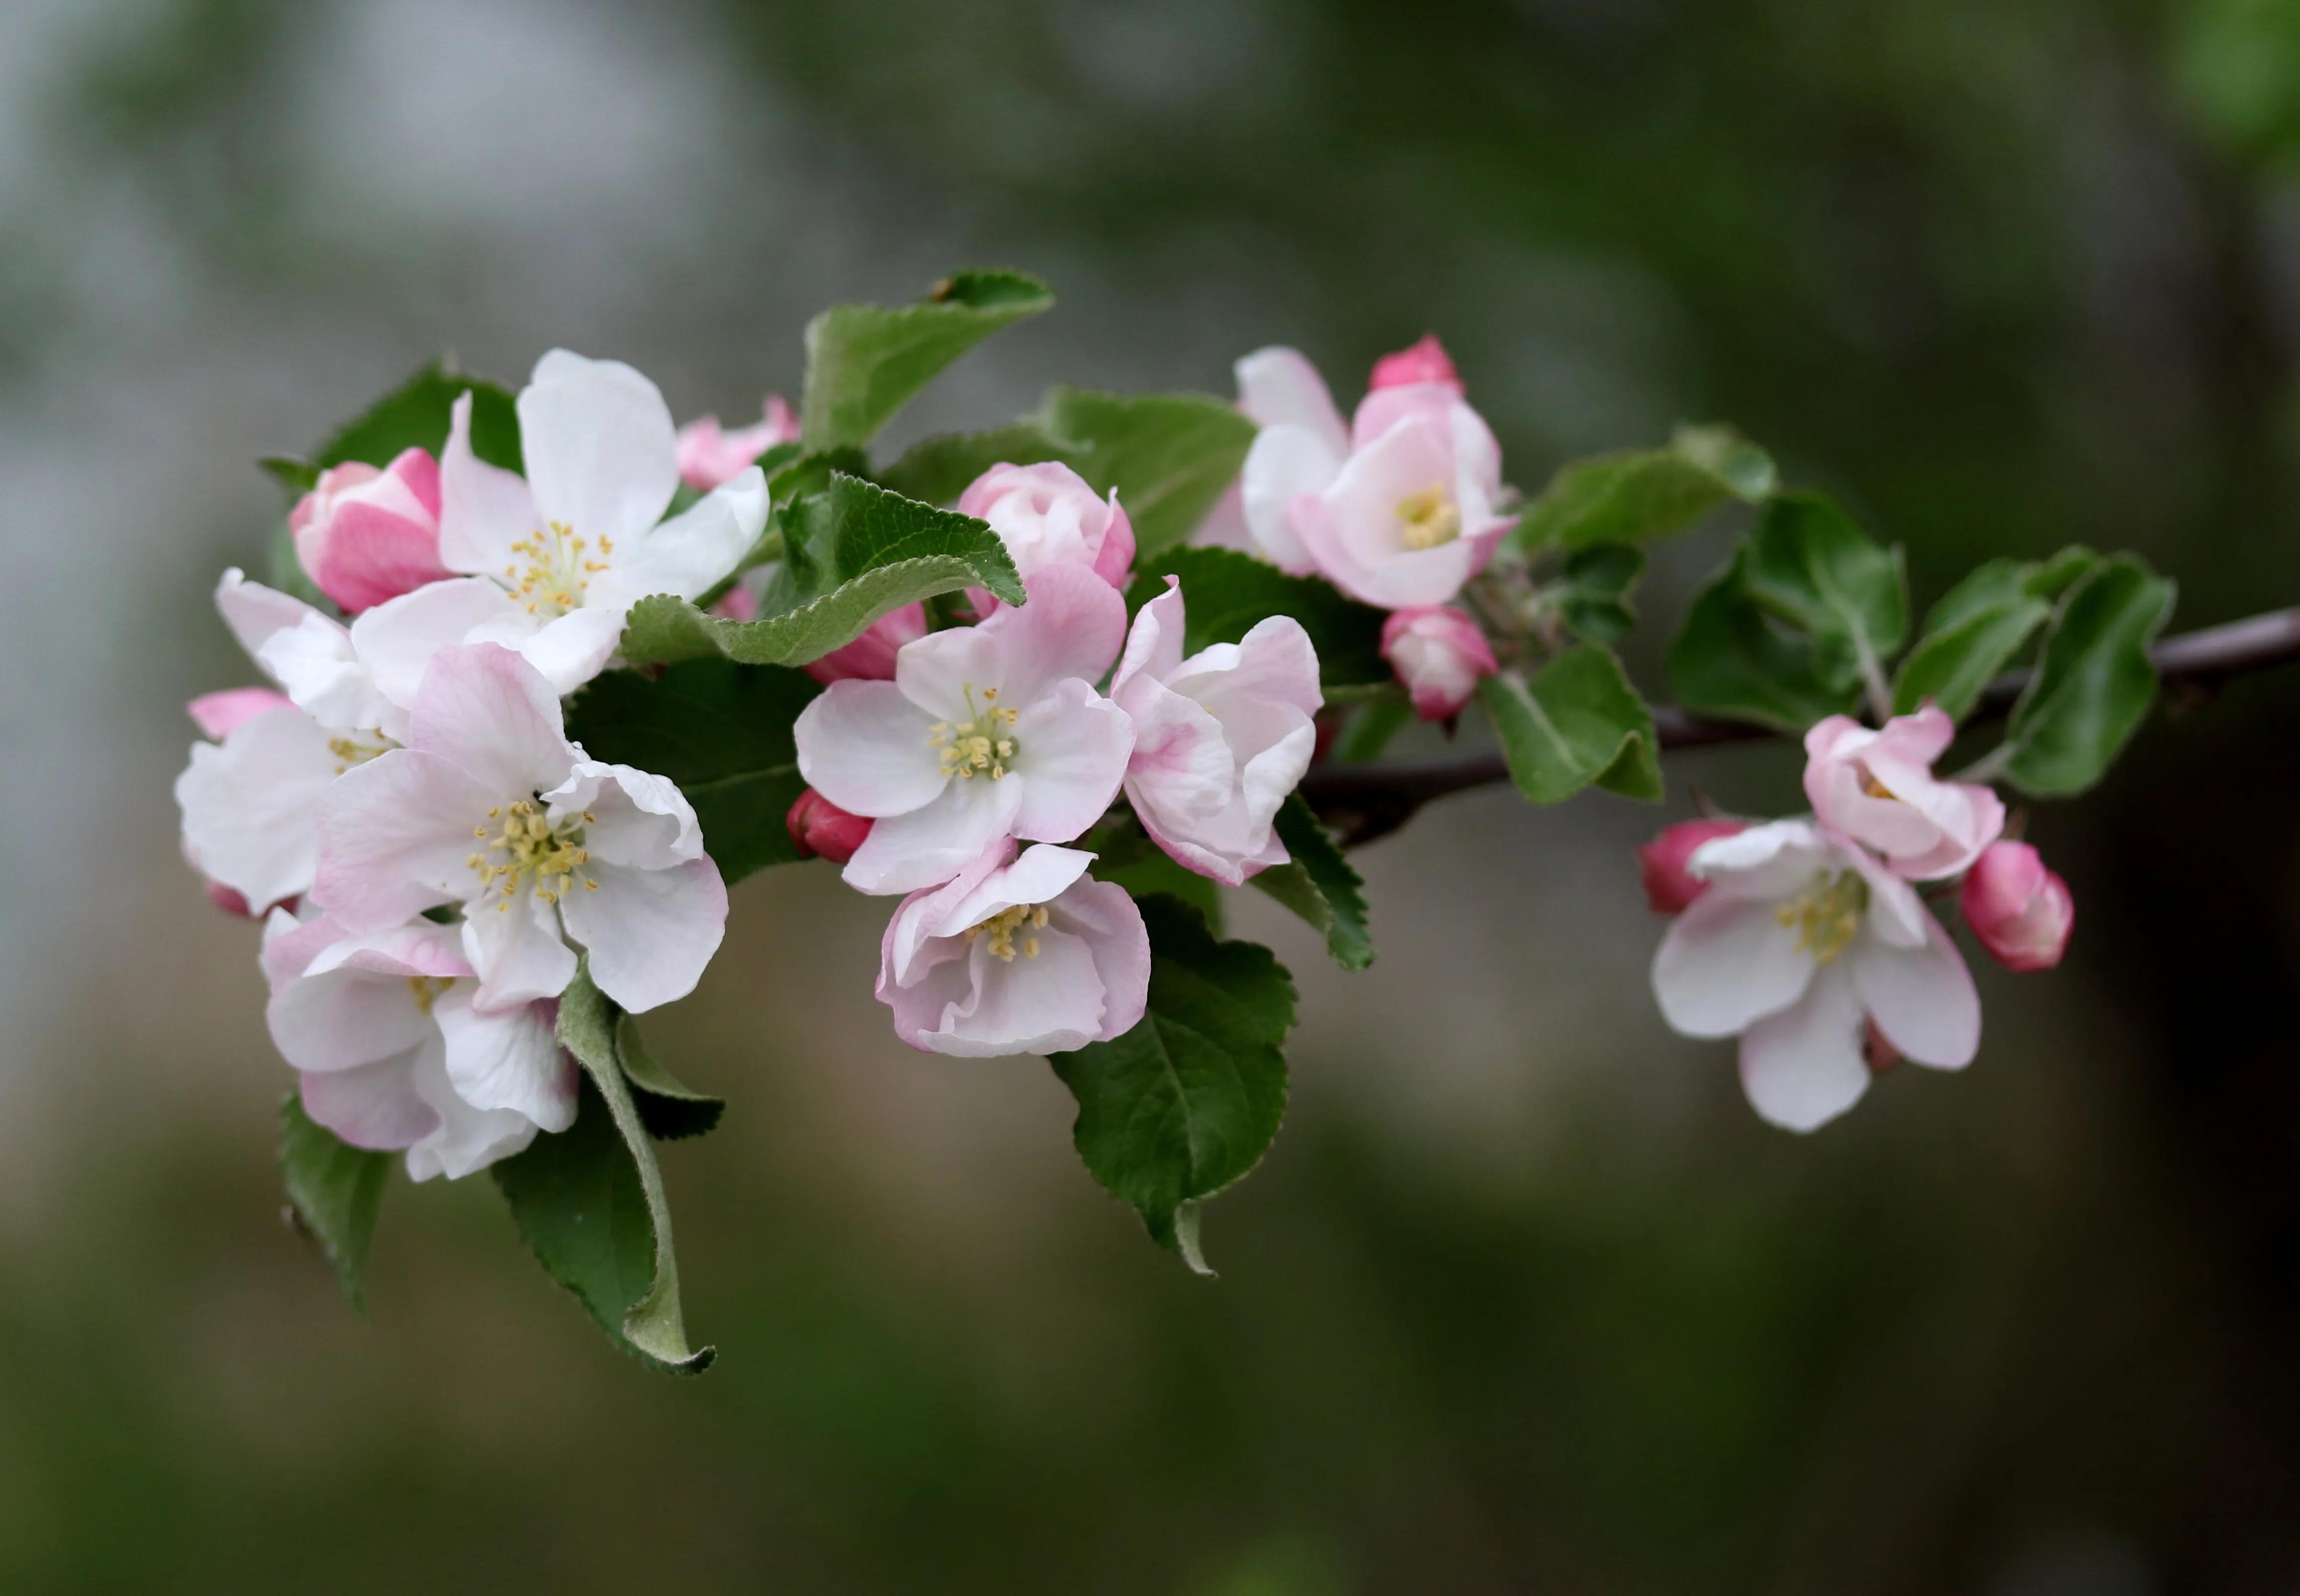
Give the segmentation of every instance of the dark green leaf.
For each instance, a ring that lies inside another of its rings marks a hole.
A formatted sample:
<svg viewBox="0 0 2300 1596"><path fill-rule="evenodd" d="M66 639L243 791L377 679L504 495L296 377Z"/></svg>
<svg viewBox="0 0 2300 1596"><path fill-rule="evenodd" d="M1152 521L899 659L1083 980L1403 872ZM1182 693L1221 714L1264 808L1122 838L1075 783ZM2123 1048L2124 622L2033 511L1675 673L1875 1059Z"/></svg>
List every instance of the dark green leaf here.
<svg viewBox="0 0 2300 1596"><path fill-rule="evenodd" d="M1514 538L1526 550L1638 541L1677 531L1731 498L1759 502L1773 491L1777 476L1770 456L1728 427L1681 428L1666 448L1624 452L1568 464L1524 513Z"/></svg>
<svg viewBox="0 0 2300 1596"><path fill-rule="evenodd" d="M1495 723L1512 777L1521 794L1535 803L1555 804L1592 783L1631 798L1657 801L1662 791L1652 714L1610 651L1586 645L1569 650L1548 662L1529 680L1510 672L1487 678L1479 684L1479 698Z"/></svg>
<svg viewBox="0 0 2300 1596"><path fill-rule="evenodd" d="M1156 845L1129 810L1121 808L1101 821L1078 846L1097 855L1092 870L1096 877L1117 884L1138 900L1160 892L1178 898L1202 912L1216 935L1221 934L1225 915L1219 883L1179 864Z"/></svg>
<svg viewBox="0 0 2300 1596"><path fill-rule="evenodd" d="M1778 622L1751 597L1742 580L1749 552L1746 547L1696 597L1667 657L1671 689L1683 707L1698 714L1754 722L1796 734L1829 714L1849 712L1859 701L1859 675L1849 647L1829 647Z"/></svg>
<svg viewBox="0 0 2300 1596"><path fill-rule="evenodd" d="M1284 1112L1288 1087L1281 1046L1295 1020L1292 980L1266 948L1242 942L1218 942L1197 911L1176 899L1154 895L1140 902L1154 952L1146 1015L1120 1039L1055 1056L1049 1061L1080 1105L1073 1141L1095 1179L1139 1212L1154 1240L1180 1254L1195 1272L1210 1273L1197 1241L1197 1205L1250 1173L1274 1139Z"/></svg>
<svg viewBox="0 0 2300 1596"><path fill-rule="evenodd" d="M866 480L871 480L867 455L858 447L842 446L824 450L798 452L787 455L768 475L771 500L777 506L788 506L796 501L829 492L834 474L841 473Z"/></svg>
<svg viewBox="0 0 2300 1596"><path fill-rule="evenodd" d="M999 464L1023 465L1055 460L1076 466L1076 451L1054 438L1036 422L1027 421L983 432L938 435L921 440L877 475L883 485L911 498L935 505L953 504L974 480Z"/></svg>
<svg viewBox="0 0 2300 1596"><path fill-rule="evenodd" d="M1362 879L1298 793L1289 796L1279 812L1276 828L1291 857L1289 864L1264 870L1250 878L1253 883L1326 935L1329 953L1341 967L1354 971L1366 968L1375 960Z"/></svg>
<svg viewBox="0 0 2300 1596"><path fill-rule="evenodd" d="M1644 553L1632 546L1616 543L1593 543L1575 549L1568 556L1555 589L1558 605L1568 626L1580 640L1602 644L1614 643L1634 628L1636 616L1628 598L1644 572Z"/></svg>
<svg viewBox="0 0 2300 1596"><path fill-rule="evenodd" d="M1871 539L1835 502L1817 494L1801 493L1779 497L1769 502L1749 539L1741 575L1747 595L1784 620L1826 643L1839 642L1850 648L1854 660L1881 662L1897 651L1907 636L1908 611L1900 552Z"/></svg>
<svg viewBox="0 0 2300 1596"><path fill-rule="evenodd" d="M1929 699L1954 720L1963 720L1987 686L2051 614L2051 606L2038 600L2022 598L2005 605L1973 611L1946 631L1929 632L1904 661L1894 683L1896 714L1912 714Z"/></svg>
<svg viewBox="0 0 2300 1596"><path fill-rule="evenodd" d="M2038 673L2012 712L2007 735L2005 773L2022 790L2036 796L2063 796L2081 792L2097 781L2147 713L2155 693L2158 674L2147 650L2171 615L2176 596L2174 583L2156 576L2138 556L2120 555L2104 559L2066 593L2046 639Z"/></svg>
<svg viewBox="0 0 2300 1596"><path fill-rule="evenodd" d="M833 307L817 315L805 330L807 365L801 414L803 439L810 449L867 444L883 424L942 370L989 335L1051 307L1054 299L1043 281L1018 272L962 272L938 286L929 299L897 307L861 305Z"/></svg>
<svg viewBox="0 0 2300 1596"><path fill-rule="evenodd" d="M1402 690L1381 692L1352 707L1329 756L1339 764L1369 763L1380 756L1395 735L1415 717L1411 703Z"/></svg>
<svg viewBox="0 0 2300 1596"><path fill-rule="evenodd" d="M288 491L291 500L299 499L316 486L321 468L309 462L295 456L275 455L261 457L258 466Z"/></svg>
<svg viewBox="0 0 2300 1596"><path fill-rule="evenodd" d="M709 616L690 603L659 594L633 606L621 645L632 664L673 662L717 655L751 664L802 665L852 641L879 618L909 603L967 587L984 587L1009 602L1022 603L1025 594L998 535L981 521L922 505L844 473L837 473L825 494L798 501L784 516L785 557L762 619L744 623Z"/></svg>
<svg viewBox="0 0 2300 1596"><path fill-rule="evenodd" d="M516 472L523 469L518 422L512 395L492 382L455 372L445 362L433 362L335 434L313 458L321 468L354 460L382 467L409 447L421 447L437 455L445 447L454 401L467 389L473 393L471 436L473 452L480 460Z"/></svg>
<svg viewBox="0 0 2300 1596"><path fill-rule="evenodd" d="M285 1191L296 1227L313 1241L337 1274L346 1299L355 1310L364 1313L363 1273L392 1157L389 1154L351 1147L306 1116L297 1094L290 1092L282 1102L279 1157Z"/></svg>
<svg viewBox="0 0 2300 1596"><path fill-rule="evenodd" d="M1379 648L1386 613L1347 597L1321 578L1291 576L1238 551L1208 547L1173 548L1141 561L1127 598L1132 612L1165 590L1164 575L1179 576L1186 615L1186 652L1194 653L1214 642L1237 642L1256 623L1272 615L1289 614L1302 623L1319 656L1321 681L1327 688L1383 685L1394 678Z"/></svg>
<svg viewBox="0 0 2300 1596"><path fill-rule="evenodd" d="M679 1140L704 1135L714 1129L724 1113L725 1099L692 1090L678 1081L647 1048L633 1016L624 1014L618 1024L616 1039L625 1077L632 1090L635 1107L649 1134L658 1140Z"/></svg>
<svg viewBox="0 0 2300 1596"><path fill-rule="evenodd" d="M1205 396L1181 394L1117 394L1058 387L1050 390L1035 421L1063 450L1062 457L1101 493L1116 489L1135 532L1138 553L1146 556L1179 542L1195 531L1230 482L1236 480L1255 435L1255 426L1231 405Z"/></svg>
<svg viewBox="0 0 2300 1596"><path fill-rule="evenodd" d="M806 784L797 770L792 729L797 715L821 689L801 671L778 666L747 666L714 659L683 662L653 677L625 671L605 673L579 692L569 709L569 734L595 758L646 770L674 781L696 809L708 851L729 884L762 868L797 858L785 818Z"/></svg>

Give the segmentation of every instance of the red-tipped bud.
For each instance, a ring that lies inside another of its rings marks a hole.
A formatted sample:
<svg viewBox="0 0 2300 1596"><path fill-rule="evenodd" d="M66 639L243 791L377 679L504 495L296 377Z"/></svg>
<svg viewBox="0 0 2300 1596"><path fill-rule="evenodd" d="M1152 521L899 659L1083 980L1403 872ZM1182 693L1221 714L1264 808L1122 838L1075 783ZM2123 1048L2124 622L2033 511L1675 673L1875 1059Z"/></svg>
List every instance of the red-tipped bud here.
<svg viewBox="0 0 2300 1596"><path fill-rule="evenodd" d="M2023 842L1998 841L1984 850L1965 876L1960 890L1960 907L1965 919L1986 950L2006 968L2023 973L2052 968L2061 961L2072 932L2074 901L2064 880L2045 867L2036 848Z"/></svg>
<svg viewBox="0 0 2300 1596"><path fill-rule="evenodd" d="M839 865L846 864L869 835L874 822L869 818L854 815L835 806L812 788L805 790L788 812L786 823L800 857L820 856Z"/></svg>
<svg viewBox="0 0 2300 1596"><path fill-rule="evenodd" d="M1457 397L1464 391L1455 366L1435 335L1431 333L1407 348L1382 356L1375 364L1369 385L1371 389L1421 384L1436 384L1449 388Z"/></svg>
<svg viewBox="0 0 2300 1596"><path fill-rule="evenodd" d="M1735 835L1746 829L1746 823L1728 819L1697 819L1673 823L1637 850L1649 906L1654 913L1671 915L1680 913L1704 892L1710 883L1688 871L1688 860L1701 846L1716 839Z"/></svg>

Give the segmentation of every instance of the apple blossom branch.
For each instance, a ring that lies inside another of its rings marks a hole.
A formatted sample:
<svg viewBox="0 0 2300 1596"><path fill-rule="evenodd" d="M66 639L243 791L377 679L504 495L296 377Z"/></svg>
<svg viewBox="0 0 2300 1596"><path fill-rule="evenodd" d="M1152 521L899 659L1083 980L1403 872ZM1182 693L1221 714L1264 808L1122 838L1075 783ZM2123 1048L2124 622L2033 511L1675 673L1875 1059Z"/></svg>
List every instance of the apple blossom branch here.
<svg viewBox="0 0 2300 1596"><path fill-rule="evenodd" d="M1501 752L1490 751L1448 759L1384 765L1323 765L1310 771L1301 784L1302 794L1346 848L1371 842L1403 826L1422 806L1454 793L1509 778ZM2164 639L2150 650L2166 695L2177 709L2201 703L2230 678L2300 660L2300 606ZM1656 706L1653 712L1659 746L1667 752L1776 738L1781 733L1754 724L1703 719L1670 706ZM2008 714L2029 681L2029 672L2019 671L1999 677L1985 689L1971 718L1993 719Z"/></svg>

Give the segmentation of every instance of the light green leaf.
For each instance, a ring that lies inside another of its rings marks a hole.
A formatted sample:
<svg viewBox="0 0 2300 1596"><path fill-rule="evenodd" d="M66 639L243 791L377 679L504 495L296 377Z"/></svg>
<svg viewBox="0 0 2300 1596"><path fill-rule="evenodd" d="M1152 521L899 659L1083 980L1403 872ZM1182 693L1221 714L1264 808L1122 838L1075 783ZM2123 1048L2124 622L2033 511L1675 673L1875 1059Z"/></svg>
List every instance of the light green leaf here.
<svg viewBox="0 0 2300 1596"><path fill-rule="evenodd" d="M1777 475L1770 455L1728 427L1681 427L1667 448L1623 452L1569 464L1559 470L1543 493L1525 510L1514 538L1529 552L1552 547L1571 548L1600 542L1629 543L1679 531L1728 500L1761 501L1773 491Z"/></svg>
<svg viewBox="0 0 2300 1596"><path fill-rule="evenodd" d="M1053 461L1076 465L1076 451L1051 435L1034 420L981 432L937 435L922 440L876 475L881 484L911 498L937 506L954 503L973 480L998 464L1023 465Z"/></svg>
<svg viewBox="0 0 2300 1596"><path fill-rule="evenodd" d="M1671 690L1684 708L1697 714L1753 722L1796 734L1824 717L1854 709L1860 693L1858 671L1848 646L1828 646L1779 622L1750 597L1743 579L1750 554L1746 546L1696 597L1668 655Z"/></svg>
<svg viewBox="0 0 2300 1596"><path fill-rule="evenodd" d="M364 1314L363 1272L393 1157L389 1154L351 1147L306 1116L297 1094L291 1092L282 1100L280 1156L283 1182L296 1227L314 1242L335 1272L346 1298L355 1310Z"/></svg>
<svg viewBox="0 0 2300 1596"><path fill-rule="evenodd" d="M312 463L295 456L275 455L261 457L258 462L259 467L286 490L291 502L299 499L315 487L321 468Z"/></svg>
<svg viewBox="0 0 2300 1596"><path fill-rule="evenodd" d="M421 447L438 455L443 449L449 431L453 403L467 389L473 394L471 436L473 452L479 459L512 471L523 471L519 426L512 396L496 383L456 372L443 360L427 365L335 434L312 459L321 468L354 460L381 467L409 447Z"/></svg>
<svg viewBox="0 0 2300 1596"><path fill-rule="evenodd" d="M2171 614L2176 597L2175 584L2155 575L2140 557L2126 553L2104 559L2064 596L2045 641L2038 673L2012 713L2006 740L2005 773L2019 789L2035 796L2066 796L2083 791L2097 781L2146 715L2155 696L2158 673L2147 650Z"/></svg>
<svg viewBox="0 0 2300 1596"><path fill-rule="evenodd" d="M1138 555L1146 556L1179 542L1195 531L1230 482L1236 480L1255 435L1255 426L1231 405L1206 396L1184 394L1118 394L1058 387L1050 390L1034 421L1062 447L1063 459L1101 493L1116 489L1136 535Z"/></svg>
<svg viewBox="0 0 2300 1596"><path fill-rule="evenodd" d="M762 868L797 858L785 820L806 784L797 769L793 731L794 721L821 688L802 672L786 667L743 665L712 658L673 664L652 679L641 673L620 671L603 673L576 696L569 708L569 734L596 759L634 766L673 780L692 805L703 829L705 848L729 885Z"/></svg>
<svg viewBox="0 0 2300 1596"><path fill-rule="evenodd" d="M1632 546L1617 543L1593 543L1576 548L1567 556L1562 575L1554 586L1556 601L1569 628L1582 641L1611 645L1634 629L1636 614L1628 599L1646 567L1643 552Z"/></svg>
<svg viewBox="0 0 2300 1596"><path fill-rule="evenodd" d="M1329 954L1344 969L1362 970L1375 960L1362 879L1298 792L1288 797L1277 816L1277 831L1291 856L1288 864L1262 870L1249 879L1253 883L1325 935Z"/></svg>
<svg viewBox="0 0 2300 1596"><path fill-rule="evenodd" d="M809 450L868 443L881 427L943 369L988 336L1052 306L1054 298L1042 280L1009 270L960 272L937 286L927 300L898 307L861 305L833 307L817 315L805 330L807 364L801 413L802 438Z"/></svg>
<svg viewBox="0 0 2300 1596"><path fill-rule="evenodd" d="M616 1039L624 1074L633 1092L634 1104L649 1134L658 1140L680 1140L704 1135L715 1128L725 1111L725 1099L695 1090L680 1082L653 1054L645 1042L634 1017L626 1013L617 1024Z"/></svg>
<svg viewBox="0 0 2300 1596"><path fill-rule="evenodd" d="M1942 597L1927 615L1925 634L1903 663L1895 684L1896 713L1911 714L1929 698L1957 721L1967 715L1989 681L2008 664L2052 613L2051 600L2097 562L2092 551L2074 546L2041 563L2000 558L1983 563Z"/></svg>
<svg viewBox="0 0 2300 1596"><path fill-rule="evenodd" d="M1139 1211L1154 1241L1180 1254L1194 1271L1211 1274L1198 1244L1196 1206L1247 1174L1273 1141L1284 1112L1288 1089L1282 1044L1294 1022L1296 996L1290 977L1266 948L1243 942L1218 942L1197 911L1174 898L1154 895L1140 903L1154 952L1146 1015L1119 1039L1052 1057L1050 1063L1080 1105L1073 1138L1082 1159L1099 1183Z"/></svg>
<svg viewBox="0 0 2300 1596"><path fill-rule="evenodd" d="M826 493L799 501L785 514L785 557L759 620L742 623L707 615L692 604L662 594L633 606L621 645L631 664L666 663L718 655L744 664L802 665L852 641L879 618L909 603L968 587L982 587L1013 604L1027 597L997 534L981 521L921 504L844 473L835 473Z"/></svg>
<svg viewBox="0 0 2300 1596"><path fill-rule="evenodd" d="M1896 653L1905 639L1909 622L1900 550L1879 545L1832 501L1818 494L1802 493L1777 497L1768 504L1751 536L1741 573L1748 595L1786 621L1826 642L1838 639L1851 647L1854 659L1880 662Z"/></svg>
<svg viewBox="0 0 2300 1596"><path fill-rule="evenodd" d="M554 1278L574 1292L616 1342L652 1366L671 1373L700 1374L716 1357L713 1348L690 1349L684 1329L669 1211L654 1153L618 1057L615 1010L582 971L560 999L558 1039L582 1067L582 1090L575 1124L565 1132L540 1134L525 1152L493 1166L495 1178L509 1201L521 1235Z"/></svg>
<svg viewBox="0 0 2300 1596"><path fill-rule="evenodd" d="M1321 681L1328 688L1385 685L1395 680L1379 648L1386 613L1347 597L1321 578L1291 576L1236 550L1207 547L1172 548L1141 561L1127 597L1130 613L1165 590L1164 575L1179 577L1186 614L1186 652L1194 653L1214 642L1238 642L1257 623L1277 614L1291 615L1303 625L1318 654Z"/></svg>
<svg viewBox="0 0 2300 1596"><path fill-rule="evenodd" d="M1512 777L1522 796L1538 804L1555 804L1593 783L1631 798L1657 801L1662 791L1652 714L1610 651L1586 645L1557 656L1529 680L1512 671L1487 678L1479 685L1479 697L1493 721Z"/></svg>

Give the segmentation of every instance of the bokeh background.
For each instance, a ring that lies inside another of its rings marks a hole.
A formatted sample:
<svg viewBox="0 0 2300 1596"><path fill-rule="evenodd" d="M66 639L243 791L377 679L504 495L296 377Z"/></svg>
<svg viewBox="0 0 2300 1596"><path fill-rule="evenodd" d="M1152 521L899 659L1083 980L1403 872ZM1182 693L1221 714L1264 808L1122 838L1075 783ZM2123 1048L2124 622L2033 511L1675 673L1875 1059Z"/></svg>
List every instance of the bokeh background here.
<svg viewBox="0 0 2300 1596"><path fill-rule="evenodd" d="M1304 989L1288 1124L1266 1165L1207 1215L1218 1282L1190 1279L1076 1164L1067 1096L1039 1061L939 1061L897 1046L868 991L881 915L816 865L753 879L703 992L650 1029L681 1074L735 1099L721 1134L669 1153L690 1324L723 1354L704 1380L672 1383L626 1363L523 1255L489 1182L390 1190L364 1324L280 1219L271 1149L285 1074L262 1036L253 928L215 915L178 860L169 784L190 739L183 699L250 678L205 600L223 564L255 561L279 506L253 457L302 447L438 349L512 380L554 342L639 363L685 414L747 418L770 388L796 393L804 319L834 299L904 299L958 264L1018 264L1053 280L1062 308L971 356L904 417L895 439L1019 413L1048 381L1229 391L1229 362L1269 341L1298 344L1352 394L1374 355L1439 330L1528 487L1571 454L1657 440L1679 419L1730 419L1906 547L1920 603L1985 554L2131 545L2180 580L2185 626L2300 596L2300 4L2293 0L0 0L0 1588L12 1592L725 1590L1362 1596L1388 1592L2096 1596L2300 1591L2299 673L2254 679L2152 727L2096 797L2030 817L2081 907L2071 964L2052 978L1980 971L1988 1032L1965 1076L1896 1071L1852 1117L1808 1140L1766 1130L1740 1100L1729 1051L1667 1034L1644 988L1653 941L1628 849L1664 816L1599 795L1538 813L1497 790L1451 800L1365 853L1382 960L1353 978L1258 901L1232 923L1276 946ZM1750 811L1795 806L1796 759L1781 747L1682 756L1670 773ZM1660 559L1646 606L1662 631L1732 531L1713 526Z"/></svg>

